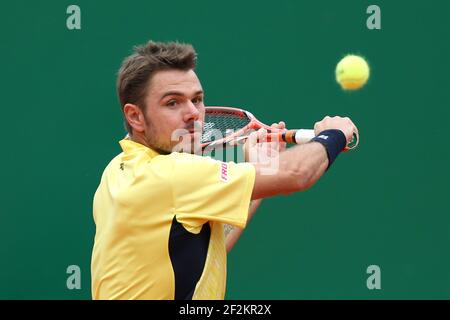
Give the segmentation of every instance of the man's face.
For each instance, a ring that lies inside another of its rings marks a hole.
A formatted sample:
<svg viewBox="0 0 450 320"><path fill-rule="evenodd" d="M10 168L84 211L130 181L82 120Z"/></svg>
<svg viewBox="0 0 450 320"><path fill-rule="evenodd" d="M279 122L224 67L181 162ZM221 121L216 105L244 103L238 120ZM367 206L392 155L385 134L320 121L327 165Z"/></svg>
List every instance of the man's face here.
<svg viewBox="0 0 450 320"><path fill-rule="evenodd" d="M192 146L194 142L199 145L201 137L201 124L203 123L205 112L203 89L197 76L193 70L186 71L176 70L163 70L154 74L149 84L149 91L146 98L146 108L144 112L145 120L145 139L149 146L161 153L169 153L175 151L173 147L180 146L180 141L187 142ZM193 152L192 148L187 149L185 146L185 151Z"/></svg>

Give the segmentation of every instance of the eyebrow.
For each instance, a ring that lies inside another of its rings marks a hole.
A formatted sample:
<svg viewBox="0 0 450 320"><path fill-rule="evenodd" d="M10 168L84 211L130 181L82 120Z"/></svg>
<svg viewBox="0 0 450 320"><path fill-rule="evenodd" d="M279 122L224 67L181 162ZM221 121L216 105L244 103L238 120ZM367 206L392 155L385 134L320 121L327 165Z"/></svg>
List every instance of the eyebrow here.
<svg viewBox="0 0 450 320"><path fill-rule="evenodd" d="M167 91L160 99L160 101L164 99L165 97L173 95L176 96L185 96L185 94L179 91ZM203 90L199 90L194 93L194 96L196 96L204 93Z"/></svg>

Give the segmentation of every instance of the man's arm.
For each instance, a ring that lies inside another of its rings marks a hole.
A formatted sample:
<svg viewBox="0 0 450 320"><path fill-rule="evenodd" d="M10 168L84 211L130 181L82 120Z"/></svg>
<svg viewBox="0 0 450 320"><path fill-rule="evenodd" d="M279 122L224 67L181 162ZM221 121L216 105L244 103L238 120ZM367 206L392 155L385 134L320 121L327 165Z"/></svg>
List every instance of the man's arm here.
<svg viewBox="0 0 450 320"><path fill-rule="evenodd" d="M275 144L274 149L263 149L263 144L255 143L265 136L264 132L260 132L253 133L244 147L247 161L251 151L259 152L258 148L261 148L263 154L272 157L272 161L278 161L277 170L267 175L267 164L255 162L253 164L256 170L255 181L252 196L253 200L250 205L248 216L248 221L250 221L259 205L262 198L273 196L280 194L286 194L305 190L314 184L323 174L329 166L329 155L334 152L318 142L314 142L303 145L293 147L286 151L284 143L280 145ZM347 142L351 140L354 132L357 132L357 128L349 118L333 117L334 118L326 117L321 121L316 123L314 127L316 135L328 129L337 129L343 132ZM225 231L227 252L230 252L242 233L243 229L226 225ZM271 127L284 128L285 124L281 122L278 125L274 123Z"/></svg>
<svg viewBox="0 0 450 320"><path fill-rule="evenodd" d="M225 225L226 247L227 253L229 253L236 243L242 234L243 230L242 228L234 227L230 225ZM258 200L252 200L249 207L248 219L248 223L250 221L260 204L262 200L260 199Z"/></svg>
<svg viewBox="0 0 450 320"><path fill-rule="evenodd" d="M261 202L262 198L284 193L288 193L302 190L307 188L320 178L320 177L326 169L328 164L328 158L324 147L318 143L312 143L307 145L295 147L283 152L280 155L280 171L274 175L264 175L260 173L264 170L258 163L254 164L257 171L255 183L252 196L252 199L257 199L251 201L248 214L248 224L259 206ZM226 248L228 254L242 235L243 229L225 224ZM303 162L302 170L307 171L296 174L288 174L298 168L290 165L289 160L296 159ZM281 163L281 161L286 161L286 163ZM285 173L285 177L280 175ZM294 149L300 148L299 151Z"/></svg>
<svg viewBox="0 0 450 320"><path fill-rule="evenodd" d="M314 129L317 136L325 130L338 129L340 133L324 142L327 146L319 142L313 142L293 147L279 154L274 161L278 161L277 170L271 174L264 174L265 165L257 162L253 163L256 169L256 176L252 195L252 199L257 199L274 196L280 194L287 194L305 190L313 185L323 174L329 166L329 156L336 157L338 153L336 153L337 144L341 144L342 140L342 136L346 136L344 143L351 140L354 132L357 132L357 128L349 118L333 117L326 117L321 121L316 123Z"/></svg>
<svg viewBox="0 0 450 320"><path fill-rule="evenodd" d="M287 150L279 155L279 162L276 174L264 174L265 166L258 163L254 163L256 173L254 187L252 195L252 199L257 199L269 197L281 194L287 194L295 192L304 191L315 183L324 173L328 165L328 160L325 148L319 142L307 143L309 144L294 147Z"/></svg>

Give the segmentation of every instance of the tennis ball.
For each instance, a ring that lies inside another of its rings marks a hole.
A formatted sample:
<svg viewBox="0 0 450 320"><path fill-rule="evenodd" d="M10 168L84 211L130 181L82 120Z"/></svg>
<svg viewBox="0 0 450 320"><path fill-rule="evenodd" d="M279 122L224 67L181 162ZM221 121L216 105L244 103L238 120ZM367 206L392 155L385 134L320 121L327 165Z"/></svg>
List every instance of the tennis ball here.
<svg viewBox="0 0 450 320"><path fill-rule="evenodd" d="M348 55L339 61L336 67L335 73L336 75L336 81L341 85L342 89L347 90L356 90L361 88L367 81L369 77L370 71L369 67L366 61L362 57L355 55Z"/></svg>

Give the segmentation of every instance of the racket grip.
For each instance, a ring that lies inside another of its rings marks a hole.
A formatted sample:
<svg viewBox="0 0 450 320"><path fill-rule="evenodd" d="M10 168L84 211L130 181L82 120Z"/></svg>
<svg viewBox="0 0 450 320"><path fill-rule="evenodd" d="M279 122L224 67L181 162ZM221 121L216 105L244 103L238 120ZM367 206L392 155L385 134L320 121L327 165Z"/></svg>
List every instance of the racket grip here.
<svg viewBox="0 0 450 320"><path fill-rule="evenodd" d="M283 133L280 139L288 143L301 144L303 144L309 142L312 138L316 137L315 136L314 130L310 129L301 129L297 130L288 130ZM359 137L357 133L354 133L352 139L345 148L344 151L346 151L351 150L356 148L359 142Z"/></svg>

